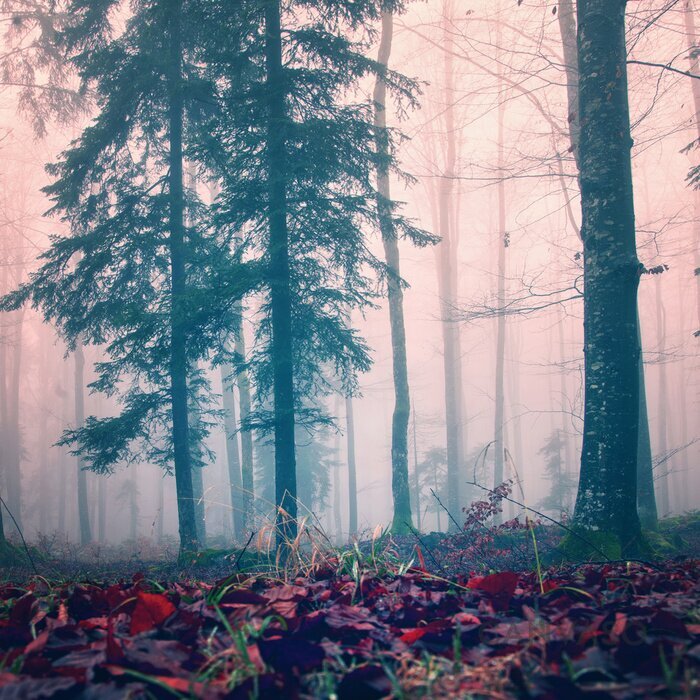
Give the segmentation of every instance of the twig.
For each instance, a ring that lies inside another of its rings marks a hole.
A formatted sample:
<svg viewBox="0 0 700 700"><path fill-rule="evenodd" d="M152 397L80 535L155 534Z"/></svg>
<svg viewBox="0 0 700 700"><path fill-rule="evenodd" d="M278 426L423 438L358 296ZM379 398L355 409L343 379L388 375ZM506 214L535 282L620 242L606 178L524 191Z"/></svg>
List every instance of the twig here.
<svg viewBox="0 0 700 700"><path fill-rule="evenodd" d="M456 526L460 532L464 533L463 529L452 515L448 509L442 502L433 489L431 488L430 490L432 494L437 501L440 506L445 510L449 517Z"/></svg>
<svg viewBox="0 0 700 700"><path fill-rule="evenodd" d="M414 536L419 542L428 554L438 568L442 573L446 573L444 569L437 560L433 553L431 548L423 541L418 532L412 525L411 523L405 522L405 523L409 528Z"/></svg>
<svg viewBox="0 0 700 700"><path fill-rule="evenodd" d="M255 533L252 529L249 537L244 547L240 552L236 559L234 564L234 568L240 571L239 567L239 563L242 557L245 553L253 538Z"/></svg>
<svg viewBox="0 0 700 700"><path fill-rule="evenodd" d="M601 550L591 542L572 529L560 522L532 508L505 495L502 495L502 498L536 515L549 521L565 530L572 535L586 544L603 557L608 563L611 559ZM493 490L483 486L475 482L466 482L492 494L496 494Z"/></svg>
<svg viewBox="0 0 700 700"><path fill-rule="evenodd" d="M39 575L37 568L31 555L21 529L18 524L14 516L4 500L0 497L0 506L3 506L7 512L15 526L20 537L26 554L29 561L35 574Z"/></svg>

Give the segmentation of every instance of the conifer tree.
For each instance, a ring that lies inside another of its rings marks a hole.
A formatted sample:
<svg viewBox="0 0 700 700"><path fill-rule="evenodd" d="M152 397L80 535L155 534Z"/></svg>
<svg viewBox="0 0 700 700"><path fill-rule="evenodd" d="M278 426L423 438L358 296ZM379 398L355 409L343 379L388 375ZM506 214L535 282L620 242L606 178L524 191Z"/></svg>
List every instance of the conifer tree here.
<svg viewBox="0 0 700 700"><path fill-rule="evenodd" d="M120 396L121 414L103 419L88 416L84 426L64 436L91 469L105 473L121 462L152 460L175 472L181 553L197 549L192 483L192 438L188 417L188 369L218 346L231 305L242 295L240 268L230 256L231 241L207 224L204 210L196 199L187 203L183 186L183 163L196 119L189 119L193 103L206 99L207 87L189 58L199 37L191 20L192 4L181 0L154 0L137 4L124 24L110 22L118 4L112 0L98 3L75 0L67 7L73 22L59 35L61 46L73 66L84 89L94 92L97 117L49 170L55 181L45 190L55 203L52 211L69 225L70 235L54 238L39 270L18 291L5 298L2 308L16 308L28 301L55 322L73 348L79 337L88 343L106 344L108 359L98 364L94 390ZM205 433L209 423L201 419L198 429ZM186 206L190 211L186 228L184 216ZM198 272L190 283L192 269Z"/></svg>
<svg viewBox="0 0 700 700"><path fill-rule="evenodd" d="M200 146L221 183L218 211L218 224L241 233L246 254L261 262L266 273L254 347L248 360L257 391L256 408L247 421L248 428L273 435L275 450L275 503L287 514L279 520L280 539L295 534L296 480L295 432L300 428L329 422L319 399L341 386L344 394L355 392L356 374L369 368L369 350L350 323L351 311L374 303L381 291L374 276L387 280L387 266L367 250L367 235L377 229L373 104L368 100L358 101L352 92L361 78L377 73L377 63L366 57L371 37L369 23L379 18L377 2L280 2L268 0L262 3L221 4L217 27L239 51L221 51L222 41L212 36L211 49L201 56L212 76L228 76L219 83L223 114L210 117L209 138ZM389 208L396 237L409 236L422 245L433 240ZM411 82L390 70L386 74L387 88L412 101L414 88ZM387 170L396 168L392 149L383 159ZM261 33L264 38L264 51L259 50ZM250 24L245 32L241 17Z"/></svg>

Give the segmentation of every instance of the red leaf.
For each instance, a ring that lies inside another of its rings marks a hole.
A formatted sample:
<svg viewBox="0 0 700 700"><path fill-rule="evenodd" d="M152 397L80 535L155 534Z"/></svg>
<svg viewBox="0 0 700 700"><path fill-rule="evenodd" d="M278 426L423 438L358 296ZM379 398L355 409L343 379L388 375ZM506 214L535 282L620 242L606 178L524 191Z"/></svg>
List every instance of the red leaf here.
<svg viewBox="0 0 700 700"><path fill-rule="evenodd" d="M492 596L504 594L511 598L515 591L519 576L513 572L503 572L482 577L477 577L469 579L467 586L470 588L480 590L485 592Z"/></svg>
<svg viewBox="0 0 700 700"><path fill-rule="evenodd" d="M115 620L111 616L108 621L106 645L106 660L113 663L123 660L124 656L123 650L120 642L115 636L114 632Z"/></svg>
<svg viewBox="0 0 700 700"><path fill-rule="evenodd" d="M422 571L426 571L426 567L424 558L421 550L420 547L416 546L415 549L420 564L420 568Z"/></svg>
<svg viewBox="0 0 700 700"><path fill-rule="evenodd" d="M426 626L421 628L417 628L411 629L407 631L398 638L406 644L412 644L423 636L424 636L427 631Z"/></svg>
<svg viewBox="0 0 700 700"><path fill-rule="evenodd" d="M152 629L166 620L169 616L175 612L176 608L164 595L146 593L139 591L137 594L138 600L131 617L130 634L135 635Z"/></svg>

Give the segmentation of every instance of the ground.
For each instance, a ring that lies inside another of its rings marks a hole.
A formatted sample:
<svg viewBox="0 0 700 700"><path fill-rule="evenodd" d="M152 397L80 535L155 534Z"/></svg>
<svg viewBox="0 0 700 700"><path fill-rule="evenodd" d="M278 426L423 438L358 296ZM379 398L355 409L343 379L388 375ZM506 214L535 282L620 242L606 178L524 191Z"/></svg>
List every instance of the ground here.
<svg viewBox="0 0 700 700"><path fill-rule="evenodd" d="M129 577L116 568L60 579L14 572L0 588L0 698L251 698L478 698L587 699L671 697L700 697L700 560L688 557L646 562L600 562L544 568L535 564L516 571L455 571L458 566L478 561L473 550L456 564L455 553L463 543L458 532L452 553L443 538L435 548L436 536L414 539L407 559L408 541L373 537L359 546L333 552L307 552L268 572L240 571L250 554L210 555L204 566L181 571L158 562ZM510 533L502 530L490 535L494 559L516 550L503 539L510 536L524 544L530 531Z"/></svg>

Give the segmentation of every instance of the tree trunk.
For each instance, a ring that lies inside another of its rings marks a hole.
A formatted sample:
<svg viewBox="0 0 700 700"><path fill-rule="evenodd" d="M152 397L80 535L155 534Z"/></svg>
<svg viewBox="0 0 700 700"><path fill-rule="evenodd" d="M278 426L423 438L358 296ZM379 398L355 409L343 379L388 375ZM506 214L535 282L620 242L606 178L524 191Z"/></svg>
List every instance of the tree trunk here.
<svg viewBox="0 0 700 700"><path fill-rule="evenodd" d="M99 476L98 481L97 497L98 505L97 522L98 540L101 544L106 544L106 526L107 504L107 484L105 476Z"/></svg>
<svg viewBox="0 0 700 700"><path fill-rule="evenodd" d="M232 514L233 539L242 539L244 534L243 523L243 498L241 474L241 466L238 440L235 397L233 384L234 368L228 364L222 364L221 373L224 413L224 422L228 471L228 476Z"/></svg>
<svg viewBox="0 0 700 700"><path fill-rule="evenodd" d="M624 0L578 0L579 111L581 124L580 160L581 164L582 236L584 247L584 323L585 391L584 429L580 479L575 511L575 524L605 542L615 541L624 557L640 550L641 530L636 507L636 484L639 401L637 299L640 266L636 253L633 196L630 153L631 145L627 85Z"/></svg>
<svg viewBox="0 0 700 700"><path fill-rule="evenodd" d="M242 502L242 531L251 528L252 516L252 507L254 496L254 468L253 435L251 430L241 430L241 456ZM243 425L251 413L251 401L250 384L247 371L244 366L237 374L237 382L240 411L240 420ZM242 309L239 309L236 317L237 323L235 330L235 340L234 349L238 362L245 363L246 359L246 345L242 319Z"/></svg>
<svg viewBox="0 0 700 700"><path fill-rule="evenodd" d="M659 506L661 518L668 517L671 511L669 488L669 478L670 460L666 459L668 451L668 434L667 421L668 399L666 361L666 314L661 295L661 278L653 280L655 285L656 318L657 324L658 370L659 375L658 396L658 435L657 450L658 460L665 460L657 466L657 473L655 477L659 485Z"/></svg>
<svg viewBox="0 0 700 700"><path fill-rule="evenodd" d="M494 428L494 489L504 482L504 463L505 455L504 432L504 408L505 402L504 393L505 353L506 329L505 302L506 252L508 244L506 226L506 217L503 144L504 136L504 122L505 110L501 93L503 83L500 64L498 70L498 83L499 99L497 119L497 169L499 178L497 188L498 207L497 268L497 303L498 313L497 318ZM496 513L494 517L494 525L502 523L502 513ZM497 37L501 34L497 29ZM500 44L499 38L496 45Z"/></svg>
<svg viewBox="0 0 700 700"><path fill-rule="evenodd" d="M86 545L92 541L89 513L87 486L87 475L85 469L84 459L78 455L77 462L77 490L78 512L80 541L81 545ZM85 422L84 397L84 368L85 362L83 348L78 338L74 354L74 397L76 429L82 428Z"/></svg>
<svg viewBox="0 0 700 700"><path fill-rule="evenodd" d="M443 174L438 183L438 229L441 239L436 251L438 258L438 288L440 304L443 351L446 436L447 468L447 508L455 519L460 517L460 481L463 462L461 359L460 331L454 316L456 289L457 238L453 229L450 213L453 195L456 158L456 145L454 115L454 80L452 18L448 8L445 12L443 41L445 48L444 56L445 104L444 116L445 120L446 153ZM451 532L456 529L452 519L448 517L448 528Z"/></svg>
<svg viewBox="0 0 700 700"><path fill-rule="evenodd" d="M279 0L265 0L265 35L266 83L268 94L267 152L270 242L269 261L272 332L272 355L274 412L275 478L275 498L278 509L277 520L277 545L296 536L297 526L295 431L295 410L289 238L287 215L286 93L283 73L280 4Z"/></svg>
<svg viewBox="0 0 700 700"><path fill-rule="evenodd" d="M416 529L420 532L422 528L421 515L420 489L418 459L417 434L415 404L413 405L412 415L413 449L413 456L414 460L413 471L413 497L416 513Z"/></svg>
<svg viewBox="0 0 700 700"><path fill-rule="evenodd" d="M577 46L576 11L573 0L559 0L557 16L562 42L563 53L567 83L567 114L570 148L578 169L580 168L579 161L580 126L578 98L578 59Z"/></svg>
<svg viewBox="0 0 700 700"><path fill-rule="evenodd" d="M656 528L657 512L653 484L653 466L649 436L649 431L640 328L638 328L639 344L639 400L638 415L639 419L637 457L638 509L643 526L652 529ZM567 81L567 95L570 150L574 157L577 169L580 174L580 125L578 99L578 55L576 49L576 23L574 3L570 0L560 0L557 13L563 49ZM567 212L574 228L580 237L581 233L574 220L562 175L562 188L567 199ZM637 311L637 322L639 327L639 317Z"/></svg>
<svg viewBox="0 0 700 700"><path fill-rule="evenodd" d="M195 517L198 542L203 545L206 541L206 505L204 495L204 471L205 466L203 457L204 451L200 436L202 422L199 403L199 389L192 381L196 375L200 365L191 362L188 368L188 422L190 441L190 455L192 471L193 496L195 507ZM188 163L186 169L186 182L193 201L197 194L197 184L195 172L192 163ZM193 218L186 206L185 217L185 229L193 225Z"/></svg>
<svg viewBox="0 0 700 700"><path fill-rule="evenodd" d="M694 76L700 74L700 48L697 41L694 0L686 0L684 15L685 27L689 53L688 57L690 71ZM696 307L698 330L700 330L700 272L700 214L700 190L694 190L694 207L695 211L694 222L694 259L696 290ZM697 138L700 143L700 81L696 78L690 78L694 109L694 120L697 132Z"/></svg>
<svg viewBox="0 0 700 700"><path fill-rule="evenodd" d="M170 28L169 115L170 166L169 179L169 248L171 268L171 328L170 371L172 414L172 433L178 509L178 518L181 555L198 550L198 546L192 478L192 464L190 450L189 435L187 371L186 280L183 179L183 148L182 141L183 119L181 17L181 0L173 0L171 5Z"/></svg>
<svg viewBox="0 0 700 700"><path fill-rule="evenodd" d="M332 487L333 489L333 509L335 536L335 542L337 546L342 546L344 540L342 526L342 508L340 471L341 465L340 459L338 459L340 451L340 434L336 433L334 453L336 457L332 465L333 473ZM339 400L336 404L336 409L335 414L339 414Z"/></svg>
<svg viewBox="0 0 700 700"><path fill-rule="evenodd" d="M640 353L638 362L639 382L639 426L637 456L637 505L641 524L645 529L655 530L657 526L657 508L654 487L653 462L650 439L646 393L646 388L641 329L641 325L637 314L638 332L638 344Z"/></svg>
<svg viewBox="0 0 700 700"><path fill-rule="evenodd" d="M139 514L138 503L138 489L137 468L135 464L131 470L131 475L129 479L128 486L129 518L129 538L132 542L136 542L138 534L138 518Z"/></svg>
<svg viewBox="0 0 700 700"><path fill-rule="evenodd" d="M393 510L392 533L405 533L411 530L412 523L408 471L408 424L410 413L410 402L407 365L402 283L400 273L400 258L397 238L393 223L389 172L388 168L389 148L386 114L386 89L385 74L390 56L393 36L393 14L386 10L382 15L382 28L378 59L379 72L374 86L374 118L376 150L379 157L377 169L378 214L387 268L388 297L391 335L394 393L395 402L392 420L392 447L391 451Z"/></svg>
<svg viewBox="0 0 700 700"><path fill-rule="evenodd" d="M358 522L357 489L354 418L353 401L351 396L346 396L345 400L347 435L347 451L348 473L349 535L351 538L357 534Z"/></svg>

